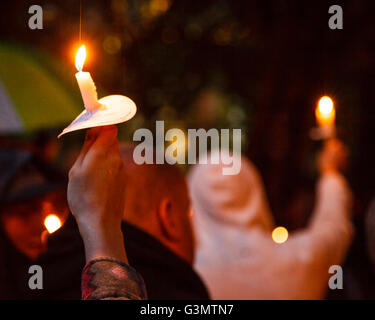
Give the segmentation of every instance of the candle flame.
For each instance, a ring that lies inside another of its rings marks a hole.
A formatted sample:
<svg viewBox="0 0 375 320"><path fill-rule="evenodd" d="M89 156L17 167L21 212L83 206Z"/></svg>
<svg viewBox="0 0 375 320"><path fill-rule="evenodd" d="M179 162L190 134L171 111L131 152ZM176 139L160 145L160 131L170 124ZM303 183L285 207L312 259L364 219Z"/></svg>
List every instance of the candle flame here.
<svg viewBox="0 0 375 320"><path fill-rule="evenodd" d="M46 228L49 233L52 233L59 229L61 226L61 220L56 215L52 214L51 214L47 216L44 221L44 224Z"/></svg>
<svg viewBox="0 0 375 320"><path fill-rule="evenodd" d="M274 242L280 244L286 242L288 238L288 232L286 228L282 227L276 227L272 232L272 238Z"/></svg>
<svg viewBox="0 0 375 320"><path fill-rule="evenodd" d="M319 101L318 105L316 109L316 117L318 122L322 125L332 125L335 119L335 111L334 104L331 98L327 96L323 96Z"/></svg>
<svg viewBox="0 0 375 320"><path fill-rule="evenodd" d="M78 71L82 71L83 67L86 57L86 49L84 45L82 45L78 50L76 55L76 59L75 61L76 67Z"/></svg>

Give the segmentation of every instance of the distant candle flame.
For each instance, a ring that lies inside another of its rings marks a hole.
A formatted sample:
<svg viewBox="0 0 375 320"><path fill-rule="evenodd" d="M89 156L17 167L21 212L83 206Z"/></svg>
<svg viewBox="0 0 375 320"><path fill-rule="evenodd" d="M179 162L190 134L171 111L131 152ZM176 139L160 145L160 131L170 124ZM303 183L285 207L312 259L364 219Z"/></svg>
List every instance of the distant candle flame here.
<svg viewBox="0 0 375 320"><path fill-rule="evenodd" d="M82 71L83 67L86 57L86 49L84 45L82 45L77 52L76 56L76 60L75 61L76 67L78 71Z"/></svg>
<svg viewBox="0 0 375 320"><path fill-rule="evenodd" d="M282 227L278 227L274 229L272 233L272 238L274 242L280 244L286 242L288 238L288 232L286 228Z"/></svg>
<svg viewBox="0 0 375 320"><path fill-rule="evenodd" d="M44 221L44 224L46 228L49 233L52 233L59 229L61 226L61 221L56 215L52 214L51 214L47 216Z"/></svg>
<svg viewBox="0 0 375 320"><path fill-rule="evenodd" d="M317 107L315 112L317 120L320 125L333 125L333 123L335 119L335 111L333 102L331 98L327 96L325 96L320 99Z"/></svg>

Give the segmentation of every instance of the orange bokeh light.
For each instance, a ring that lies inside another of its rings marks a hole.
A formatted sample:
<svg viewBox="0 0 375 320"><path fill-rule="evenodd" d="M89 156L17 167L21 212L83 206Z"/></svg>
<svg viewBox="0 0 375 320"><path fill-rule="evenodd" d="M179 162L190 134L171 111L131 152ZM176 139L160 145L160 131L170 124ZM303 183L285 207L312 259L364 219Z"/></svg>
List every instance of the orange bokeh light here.
<svg viewBox="0 0 375 320"><path fill-rule="evenodd" d="M53 233L54 232L60 228L62 224L60 218L57 216L53 214L51 214L47 216L44 221L44 224L46 228L49 233Z"/></svg>

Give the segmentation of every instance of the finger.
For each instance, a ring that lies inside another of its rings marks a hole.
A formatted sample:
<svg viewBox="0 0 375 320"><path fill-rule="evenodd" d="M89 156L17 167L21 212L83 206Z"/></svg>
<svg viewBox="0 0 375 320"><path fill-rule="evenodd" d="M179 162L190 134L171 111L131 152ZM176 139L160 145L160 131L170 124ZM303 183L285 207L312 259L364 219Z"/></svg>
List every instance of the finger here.
<svg viewBox="0 0 375 320"><path fill-rule="evenodd" d="M87 134L86 134L88 139L95 140L99 135L103 128L104 127L95 127L91 128L87 130Z"/></svg>
<svg viewBox="0 0 375 320"><path fill-rule="evenodd" d="M102 127L102 128L99 134L93 142L91 143L89 148L82 161L85 163L87 158L90 161L92 157L96 157L101 156L109 152L110 148L116 144L118 144L117 137L117 128L115 125L113 125L109 126Z"/></svg>
<svg viewBox="0 0 375 320"><path fill-rule="evenodd" d="M78 165L82 163L88 151L94 142L98 135L100 135L101 127L95 127L87 130L86 133L85 140L80 153L76 161L76 162Z"/></svg>
<svg viewBox="0 0 375 320"><path fill-rule="evenodd" d="M103 132L107 130L107 126L101 126L99 127L95 127L88 129L86 135L85 142L82 148L80 156L80 163L82 163L88 152L96 140L101 134ZM118 127L114 126L116 129L117 131L117 128Z"/></svg>
<svg viewBox="0 0 375 320"><path fill-rule="evenodd" d="M113 143L117 142L117 127L114 125L111 125L107 126L101 127L101 130L99 134L96 138L93 147L95 147L96 148L100 146L105 147L109 147L113 145Z"/></svg>

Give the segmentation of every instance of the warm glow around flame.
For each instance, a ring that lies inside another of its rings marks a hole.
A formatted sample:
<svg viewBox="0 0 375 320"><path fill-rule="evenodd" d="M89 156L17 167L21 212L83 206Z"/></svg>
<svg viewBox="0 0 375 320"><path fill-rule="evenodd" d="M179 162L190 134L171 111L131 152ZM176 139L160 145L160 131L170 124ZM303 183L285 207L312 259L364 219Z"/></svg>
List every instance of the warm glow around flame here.
<svg viewBox="0 0 375 320"><path fill-rule="evenodd" d="M86 49L84 45L82 45L78 50L76 55L76 59L75 61L76 67L78 71L82 71L83 67L86 57Z"/></svg>
<svg viewBox="0 0 375 320"><path fill-rule="evenodd" d="M317 107L315 112L317 120L320 125L333 125L335 118L335 111L333 102L331 98L327 96L325 96L320 99Z"/></svg>
<svg viewBox="0 0 375 320"><path fill-rule="evenodd" d="M59 218L55 215L53 214L51 214L47 216L44 221L44 224L46 228L49 233L52 233L59 229L61 226L61 222Z"/></svg>
<svg viewBox="0 0 375 320"><path fill-rule="evenodd" d="M272 238L274 242L280 244L286 242L288 238L288 232L286 228L282 227L278 227L274 229L272 233Z"/></svg>

